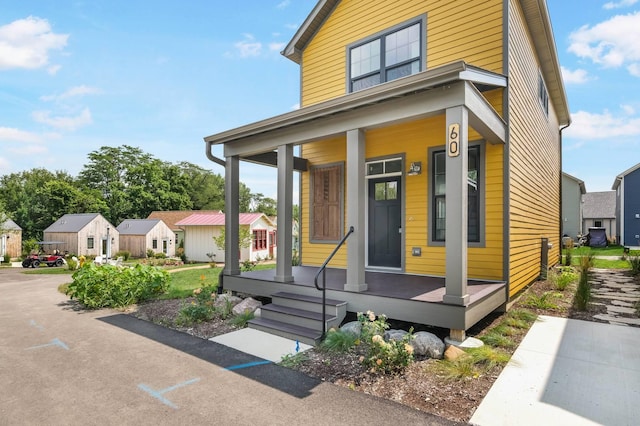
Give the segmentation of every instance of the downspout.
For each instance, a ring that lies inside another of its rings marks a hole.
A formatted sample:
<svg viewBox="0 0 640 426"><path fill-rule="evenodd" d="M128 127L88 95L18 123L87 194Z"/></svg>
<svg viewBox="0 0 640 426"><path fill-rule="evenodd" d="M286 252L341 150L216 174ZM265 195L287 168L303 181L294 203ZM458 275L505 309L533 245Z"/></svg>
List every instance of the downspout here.
<svg viewBox="0 0 640 426"><path fill-rule="evenodd" d="M562 211L563 204L562 199L562 174L563 166L562 168L563 161L562 148L563 148L562 144L563 138L562 132L571 125L571 120L569 117L568 123L564 126L560 127L559 132L560 163L559 186L559 192L560 196L559 203L560 203L559 210L559 238L560 244L558 258L558 263L561 264L562 262L562 251L563 247L562 242L562 226L563 222ZM580 209L583 207L580 205ZM582 227L582 224L579 225Z"/></svg>
<svg viewBox="0 0 640 426"><path fill-rule="evenodd" d="M205 152L208 159L213 162L224 167L226 166L226 162L223 160L213 155L211 150L212 150L213 143L208 141L205 141L206 147Z"/></svg>

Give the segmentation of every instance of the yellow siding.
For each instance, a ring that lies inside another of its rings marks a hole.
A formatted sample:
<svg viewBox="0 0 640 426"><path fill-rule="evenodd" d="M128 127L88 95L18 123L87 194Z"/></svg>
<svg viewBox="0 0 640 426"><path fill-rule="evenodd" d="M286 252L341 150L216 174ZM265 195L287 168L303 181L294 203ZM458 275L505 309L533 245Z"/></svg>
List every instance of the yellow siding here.
<svg viewBox="0 0 640 426"><path fill-rule="evenodd" d="M549 260L551 264L558 260L560 243L559 239L560 169L558 123L551 104L548 117L546 117L539 102L537 89L539 68L524 21L518 1L510 0L511 12L509 19L509 40L511 45L509 67L510 101L509 107L510 125L510 157L509 162L510 184L509 225L510 239L510 295L513 295L535 280L540 275L540 256L541 238L548 238L553 247L549 253Z"/></svg>
<svg viewBox="0 0 640 426"><path fill-rule="evenodd" d="M429 200L428 195L429 176L428 163L428 149L434 147L444 147L445 123L444 115L408 123L366 131L366 158L390 157L404 155L407 166L410 162L421 161L423 165L423 173L416 176L403 176L405 196L404 212L405 218L405 271L409 273L439 275L445 275L445 247L427 246L429 228L428 221ZM503 146L485 144L485 247L469 249L468 273L470 277L503 280L503 224ZM302 251L302 260L305 265L320 265L334 248L334 244L309 243L309 173L304 173L302 179L302 227L301 231ZM338 138L333 140L304 145L302 156L310 161L310 166L337 162L346 160L345 138ZM344 267L346 263L346 251L342 250L331 265ZM411 247L421 247L423 256L417 257L411 256Z"/></svg>
<svg viewBox="0 0 640 426"><path fill-rule="evenodd" d="M342 0L303 52L302 71L302 105L306 106L344 95L346 91L346 61L347 55L346 46L414 18L425 17L427 30L426 51L427 69L462 59L473 65L499 73L503 72L502 44L503 0L487 0L482 2L427 0L397 0L393 1L361 0Z"/></svg>

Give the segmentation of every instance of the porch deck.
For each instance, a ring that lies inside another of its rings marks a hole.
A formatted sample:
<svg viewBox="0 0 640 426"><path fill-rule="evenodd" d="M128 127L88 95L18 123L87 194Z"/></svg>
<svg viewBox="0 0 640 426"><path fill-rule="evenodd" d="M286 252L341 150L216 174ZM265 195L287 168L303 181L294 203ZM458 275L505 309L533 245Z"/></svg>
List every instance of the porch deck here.
<svg viewBox="0 0 640 426"><path fill-rule="evenodd" d="M327 298L347 301L349 312L363 312L371 310L394 319L452 329L465 330L471 327L489 313L503 306L507 300L506 282L468 280L469 303L465 306L451 305L442 302L442 297L445 293L445 277L440 277L394 273L367 271L364 277L369 288L363 292L355 292L345 291L343 287L346 280L346 269L327 268L326 275ZM293 268L294 282L282 283L274 280L274 270L263 270L244 272L240 275L223 277L223 288L259 296L269 297L274 293L282 291L314 296L322 294L314 287L314 279L319 267L297 266Z"/></svg>

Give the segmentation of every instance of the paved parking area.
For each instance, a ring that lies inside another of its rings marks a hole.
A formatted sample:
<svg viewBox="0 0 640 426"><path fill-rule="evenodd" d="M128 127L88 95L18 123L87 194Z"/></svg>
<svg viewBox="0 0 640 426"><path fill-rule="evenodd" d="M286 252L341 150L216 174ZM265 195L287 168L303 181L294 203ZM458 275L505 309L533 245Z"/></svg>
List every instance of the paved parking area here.
<svg viewBox="0 0 640 426"><path fill-rule="evenodd" d="M89 312L74 310L67 297L56 291L58 285L70 279L68 275L23 275L21 269L0 268L0 425L46 424L59 425L150 424L232 424L236 425L275 424L308 424L312 425L405 423L435 425L450 425L454 423L387 401L322 382L228 347L141 321L116 311L104 310Z"/></svg>

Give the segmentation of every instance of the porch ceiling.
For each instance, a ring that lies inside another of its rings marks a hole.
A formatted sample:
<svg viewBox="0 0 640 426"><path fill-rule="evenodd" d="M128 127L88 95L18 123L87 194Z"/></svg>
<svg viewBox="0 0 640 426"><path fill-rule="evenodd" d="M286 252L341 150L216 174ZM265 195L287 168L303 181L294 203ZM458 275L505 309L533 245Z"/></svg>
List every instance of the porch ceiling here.
<svg viewBox="0 0 640 426"><path fill-rule="evenodd" d="M351 129L369 129L444 113L447 108L466 105L470 112L470 125L491 143L505 142L506 124L473 84L494 87L506 87L506 80L503 76L470 66L460 61L418 73L414 75L325 102L205 138L208 155L213 144L224 144L224 157L236 156L245 157L271 151L282 145L305 143L342 134Z"/></svg>

